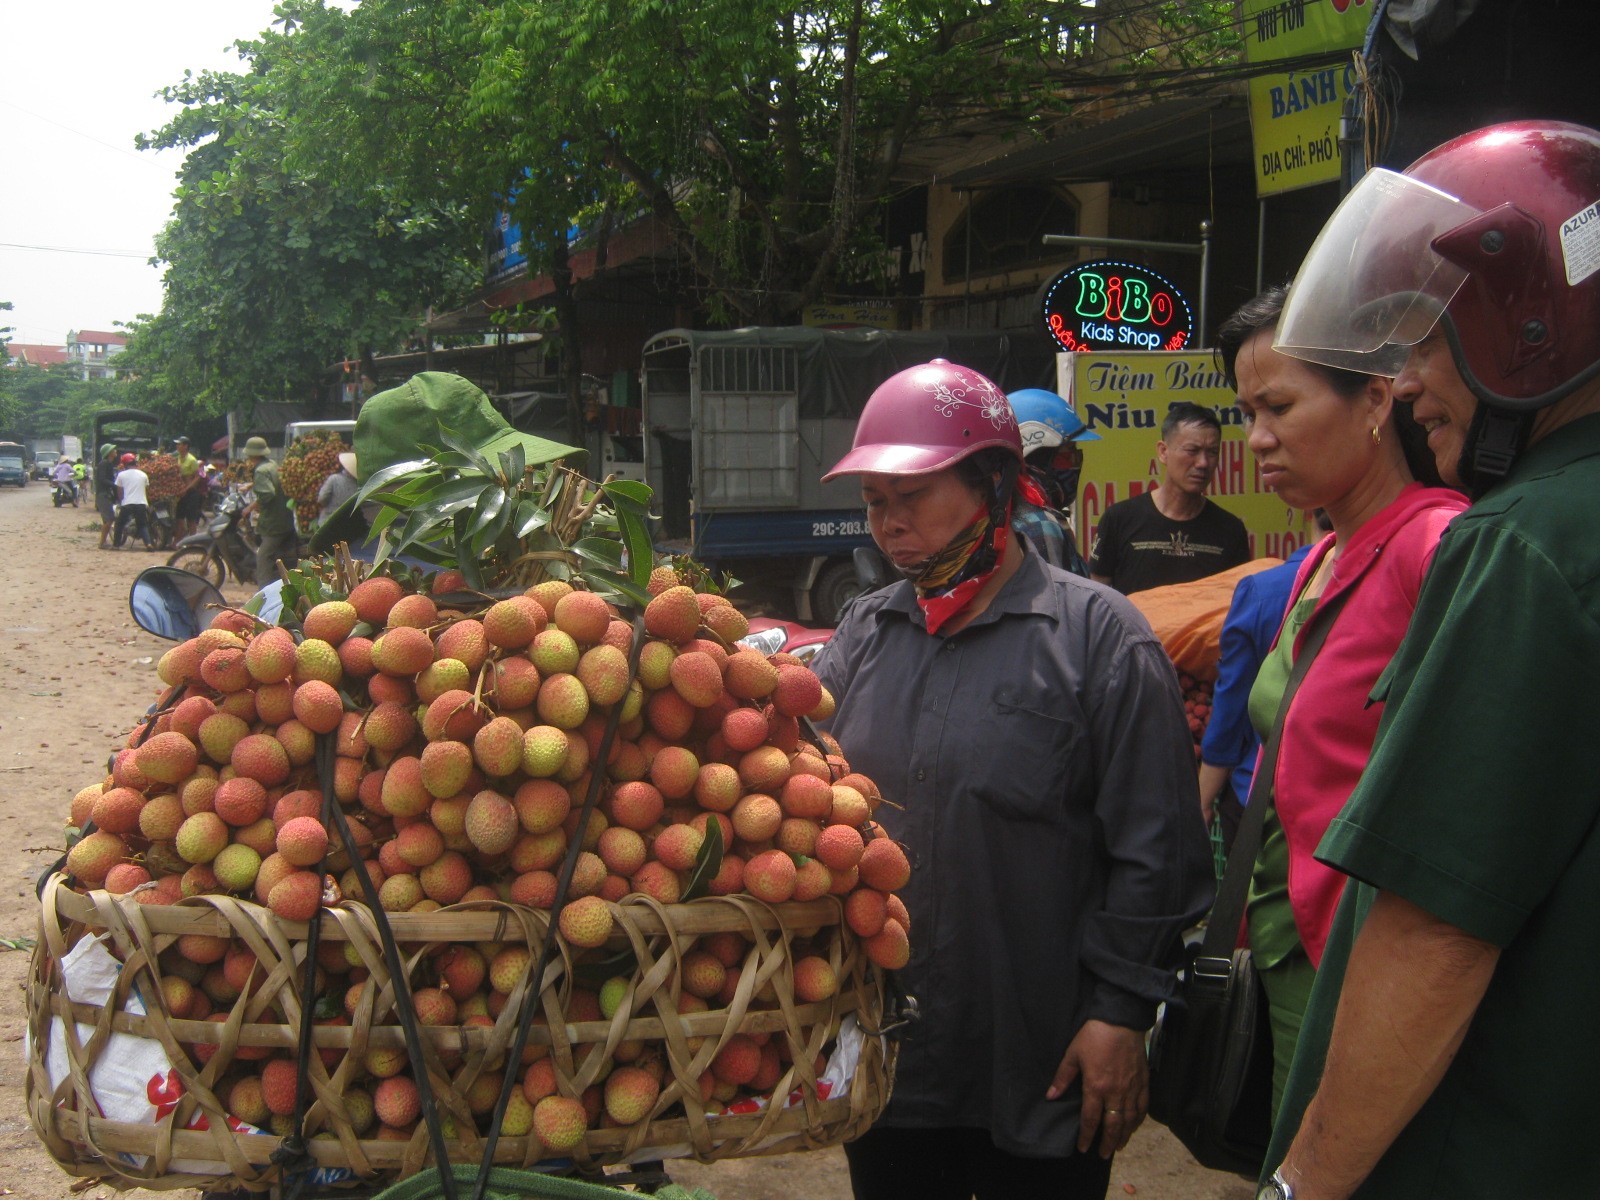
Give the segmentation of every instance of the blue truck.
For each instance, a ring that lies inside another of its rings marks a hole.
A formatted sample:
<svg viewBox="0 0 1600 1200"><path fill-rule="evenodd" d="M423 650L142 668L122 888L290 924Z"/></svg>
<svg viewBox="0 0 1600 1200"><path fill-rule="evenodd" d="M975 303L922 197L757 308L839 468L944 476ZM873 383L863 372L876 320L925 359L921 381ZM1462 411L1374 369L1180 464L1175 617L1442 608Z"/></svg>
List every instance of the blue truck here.
<svg viewBox="0 0 1600 1200"><path fill-rule="evenodd" d="M855 478L821 482L821 475L850 448L860 408L878 384L902 369L939 356L973 367L1006 389L1055 385L1054 347L1044 334L1002 332L837 330L803 327L752 327L729 331L668 330L652 337L643 348L642 405L646 478L654 490L659 519L658 545L665 552L685 552L746 582L784 589L792 598L793 616L802 621L831 626L858 589L851 552L871 543Z"/></svg>

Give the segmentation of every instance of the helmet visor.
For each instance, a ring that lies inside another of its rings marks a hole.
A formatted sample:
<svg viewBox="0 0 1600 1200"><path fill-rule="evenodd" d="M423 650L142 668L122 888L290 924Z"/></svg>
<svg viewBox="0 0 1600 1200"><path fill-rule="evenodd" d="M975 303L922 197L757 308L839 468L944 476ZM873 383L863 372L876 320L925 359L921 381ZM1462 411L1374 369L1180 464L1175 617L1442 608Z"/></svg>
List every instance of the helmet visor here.
<svg viewBox="0 0 1600 1200"><path fill-rule="evenodd" d="M1391 376L1399 374L1413 346L1430 332L1466 278L1465 270L1441 257L1432 247L1435 239L1479 214L1478 209L1432 186L1386 169L1370 170L1342 202L1317 237L1290 290L1274 336L1273 348L1288 356L1357 372Z"/></svg>

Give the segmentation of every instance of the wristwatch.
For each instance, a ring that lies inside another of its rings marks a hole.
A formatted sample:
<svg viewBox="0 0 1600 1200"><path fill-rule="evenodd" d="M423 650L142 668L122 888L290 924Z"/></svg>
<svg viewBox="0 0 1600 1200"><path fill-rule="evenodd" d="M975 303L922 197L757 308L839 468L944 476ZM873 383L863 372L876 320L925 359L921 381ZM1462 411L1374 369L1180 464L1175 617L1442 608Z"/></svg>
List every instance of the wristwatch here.
<svg viewBox="0 0 1600 1200"><path fill-rule="evenodd" d="M1284 1178L1280 1169L1274 1172L1268 1181L1260 1187L1256 1195L1256 1200L1295 1200L1295 1190Z"/></svg>

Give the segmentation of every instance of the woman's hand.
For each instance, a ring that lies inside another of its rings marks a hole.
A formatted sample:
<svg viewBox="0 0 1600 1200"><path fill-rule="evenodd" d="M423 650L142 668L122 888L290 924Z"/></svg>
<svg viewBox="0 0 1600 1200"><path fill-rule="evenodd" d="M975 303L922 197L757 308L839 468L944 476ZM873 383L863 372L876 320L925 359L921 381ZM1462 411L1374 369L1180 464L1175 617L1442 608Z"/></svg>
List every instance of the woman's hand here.
<svg viewBox="0 0 1600 1200"><path fill-rule="evenodd" d="M1106 1159L1122 1148L1145 1117L1148 1103L1148 1070L1143 1032L1094 1020L1088 1020L1075 1035L1057 1069L1046 1097L1052 1100L1061 1097L1076 1078L1082 1078L1082 1105L1077 1146L1079 1153L1087 1152L1100 1132L1100 1155Z"/></svg>

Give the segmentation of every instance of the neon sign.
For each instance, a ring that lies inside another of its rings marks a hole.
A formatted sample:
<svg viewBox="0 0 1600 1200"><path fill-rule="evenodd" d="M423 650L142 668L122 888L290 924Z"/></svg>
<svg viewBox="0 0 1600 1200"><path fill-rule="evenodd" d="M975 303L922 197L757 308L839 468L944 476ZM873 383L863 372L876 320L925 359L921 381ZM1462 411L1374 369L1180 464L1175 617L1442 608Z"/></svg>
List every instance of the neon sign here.
<svg viewBox="0 0 1600 1200"><path fill-rule="evenodd" d="M1042 289L1043 313L1049 334L1063 349L1078 352L1117 350L1182 350L1193 337L1193 319L1187 300L1172 282L1140 265L1120 261L1104 260L1077 265L1054 278Z"/></svg>

